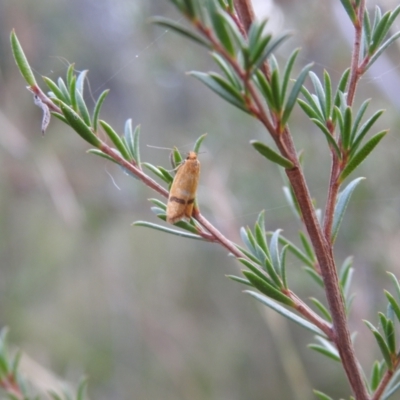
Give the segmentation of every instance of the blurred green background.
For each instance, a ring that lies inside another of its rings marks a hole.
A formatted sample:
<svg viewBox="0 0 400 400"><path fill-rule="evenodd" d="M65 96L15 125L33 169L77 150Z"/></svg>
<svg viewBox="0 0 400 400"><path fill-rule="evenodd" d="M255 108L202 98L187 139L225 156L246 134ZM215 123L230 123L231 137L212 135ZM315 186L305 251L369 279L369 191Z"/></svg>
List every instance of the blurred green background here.
<svg viewBox="0 0 400 400"><path fill-rule="evenodd" d="M199 135L209 132L201 156L202 172L198 197L203 213L228 237L238 242L239 226L253 224L260 210L265 209L267 230L283 228L285 236L296 242L299 226L284 201L280 172L250 148L249 139L271 142L260 125L213 94L184 72L194 69L207 70L214 68L206 51L172 33L147 23L150 16L161 15L177 20L181 18L167 0L0 0L0 326L9 326L11 342L27 352L22 366L36 388L58 388L59 380L75 384L83 374L88 374L91 399L214 399L218 400L261 399L310 399L313 386L336 397L347 396L348 388L341 368L305 347L311 339L309 333L273 314L242 293L242 287L224 276L238 272L239 265L216 245L180 239L130 224L137 220L156 221L147 198L159 196L106 161L84 153L89 147L72 131L54 118L44 138L40 134L41 110L35 106L14 63L9 46L9 33L14 27L39 81L42 74L56 80L73 61L77 70L89 69L86 95L89 106L105 87L111 89L101 116L121 133L126 119L142 126L142 160L169 168L168 152L146 146L176 146L187 152ZM382 288L391 288L385 269L400 275L399 116L400 103L399 48L393 45L382 60L362 80L357 102L372 96L370 113L381 107L388 110L375 129L391 128L391 133L354 176L369 177L357 188L338 239L336 253L338 265L350 254L355 256L354 300L351 327L359 332L356 348L367 373L377 352L371 335L360 320L366 317L377 323L376 311L386 308ZM269 17L272 31L293 30L295 36L276 54L281 64L295 47L302 46L297 69L314 60L316 74L328 69L335 84L349 63L352 33L339 1L281 1L274 3L262 0L253 2L260 16ZM297 107L290 124L297 146L305 151L305 168L311 192L322 208L325 199L330 157L323 137ZM289 260L289 283L304 298L322 295L294 259ZM382 9L395 6L396 1L381 2Z"/></svg>

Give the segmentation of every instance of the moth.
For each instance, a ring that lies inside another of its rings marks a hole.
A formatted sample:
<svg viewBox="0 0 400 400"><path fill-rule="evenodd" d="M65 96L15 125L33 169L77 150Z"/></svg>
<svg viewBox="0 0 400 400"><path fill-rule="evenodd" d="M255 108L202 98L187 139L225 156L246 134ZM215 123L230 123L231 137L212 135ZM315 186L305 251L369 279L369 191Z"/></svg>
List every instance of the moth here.
<svg viewBox="0 0 400 400"><path fill-rule="evenodd" d="M174 224L183 219L190 220L193 210L200 173L200 163L197 158L197 154L192 151L188 153L186 158L178 168L170 190L169 196L167 204L166 217L167 222Z"/></svg>

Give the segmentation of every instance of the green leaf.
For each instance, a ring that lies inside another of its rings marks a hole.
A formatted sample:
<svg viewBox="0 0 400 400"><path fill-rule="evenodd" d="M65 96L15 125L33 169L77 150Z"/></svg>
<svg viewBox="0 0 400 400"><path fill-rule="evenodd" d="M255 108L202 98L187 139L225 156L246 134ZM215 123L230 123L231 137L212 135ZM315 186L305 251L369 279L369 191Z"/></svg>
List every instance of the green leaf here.
<svg viewBox="0 0 400 400"><path fill-rule="evenodd" d="M149 163L144 162L143 161L142 166L144 166L147 168L166 183L170 183L170 180L166 178L164 174L160 171L160 169L156 167Z"/></svg>
<svg viewBox="0 0 400 400"><path fill-rule="evenodd" d="M64 101L69 105L71 105L72 102L70 94L62 78L60 76L57 81L57 82L59 89L63 95L66 100Z"/></svg>
<svg viewBox="0 0 400 400"><path fill-rule="evenodd" d="M273 234L270 241L270 249L271 259L272 265L275 271L280 275L281 271L281 263L279 255L279 247L278 247L280 232L283 230L279 229L273 233Z"/></svg>
<svg viewBox="0 0 400 400"><path fill-rule="evenodd" d="M247 293L265 305L292 321L315 334L319 336L326 337L326 335L317 327L313 324L282 306L269 298L256 292L247 290L243 293Z"/></svg>
<svg viewBox="0 0 400 400"><path fill-rule="evenodd" d="M245 284L245 285L253 287L251 283L247 280L243 278L232 275L227 275L225 276L239 283Z"/></svg>
<svg viewBox="0 0 400 400"><path fill-rule="evenodd" d="M71 99L71 107L76 111L78 111L77 107L76 96L76 78L74 75L69 83L68 81L69 94Z"/></svg>
<svg viewBox="0 0 400 400"><path fill-rule="evenodd" d="M109 92L109 89L105 90L100 94L100 95L95 105L93 115L93 128L96 133L98 129L98 122L99 116L101 109L103 103L105 99Z"/></svg>
<svg viewBox="0 0 400 400"><path fill-rule="evenodd" d="M307 237L302 231L299 231L299 236L302 243L303 247L305 250L309 260L311 261L311 262L313 266L316 260L316 259L312 246Z"/></svg>
<svg viewBox="0 0 400 400"><path fill-rule="evenodd" d="M263 63L273 52L280 45L292 35L290 32L286 32L268 41L267 45L262 53L262 55L258 57L257 61L254 64L254 70L257 70Z"/></svg>
<svg viewBox="0 0 400 400"><path fill-rule="evenodd" d="M193 148L193 150L197 155L200 151L200 148L204 140L207 136L207 133L206 133L202 135L196 140L196 141Z"/></svg>
<svg viewBox="0 0 400 400"><path fill-rule="evenodd" d="M290 160L282 156L263 143L255 140L251 140L253 141L250 141L251 145L262 155L271 161L277 164L286 169L291 169L295 166L294 165Z"/></svg>
<svg viewBox="0 0 400 400"><path fill-rule="evenodd" d="M351 155L355 153L356 149L358 148L366 134L370 130L372 126L376 121L384 112L384 110L379 110L373 114L361 127L355 134L354 141L352 142L351 149Z"/></svg>
<svg viewBox="0 0 400 400"><path fill-rule="evenodd" d="M208 73L210 74L199 72L193 71L188 74L193 76L199 80L207 86L213 91L228 102L239 108L247 113L249 113L248 109L247 109L241 93L227 81L220 76L214 73Z"/></svg>
<svg viewBox="0 0 400 400"><path fill-rule="evenodd" d="M283 114L281 120L281 124L282 126L286 125L294 106L296 103L299 94L302 88L304 82L309 72L313 65L314 64L310 63L303 68L300 73L289 95L285 105Z"/></svg>
<svg viewBox="0 0 400 400"><path fill-rule="evenodd" d="M253 78L255 81L260 91L268 105L271 109L274 107L275 102L272 94L272 90L270 84L265 77L261 71L257 71L254 77Z"/></svg>
<svg viewBox="0 0 400 400"><path fill-rule="evenodd" d="M352 149L354 145L354 143L353 145L354 140L357 135L357 130L358 132L360 122L364 115L366 110L369 105L371 99L368 99L363 102L358 111L354 120L351 136Z"/></svg>
<svg viewBox="0 0 400 400"><path fill-rule="evenodd" d="M338 145L335 140L335 139L327 128L324 123L323 123L319 120L311 117L311 121L315 123L320 129L324 134L328 142L329 147L334 150L336 154L339 158L340 160L342 157L341 152Z"/></svg>
<svg viewBox="0 0 400 400"><path fill-rule="evenodd" d="M91 154L97 155L99 156L115 163L118 165L119 165L116 160L107 154L102 151L98 149L90 149L86 151L88 152L86 153Z"/></svg>
<svg viewBox="0 0 400 400"><path fill-rule="evenodd" d="M340 269L339 274L339 279L341 287L344 288L349 285L348 284L349 280L351 280L351 273L353 261L353 257L349 256L344 261Z"/></svg>
<svg viewBox="0 0 400 400"><path fill-rule="evenodd" d="M16 63L21 74L29 86L31 87L38 86L34 76L31 68L20 43L17 37L14 28L10 34L10 38L13 55Z"/></svg>
<svg viewBox="0 0 400 400"><path fill-rule="evenodd" d="M343 182L366 158L373 150L381 140L389 131L385 130L378 133L369 139L367 143L352 157L349 162L345 168L342 172L339 178L339 182Z"/></svg>
<svg viewBox="0 0 400 400"><path fill-rule="evenodd" d="M389 272L387 272L391 279L395 287L396 293L399 300L400 300L400 284L397 278L393 273Z"/></svg>
<svg viewBox="0 0 400 400"><path fill-rule="evenodd" d="M98 138L86 124L82 118L71 108L64 103L60 103L60 108L69 124L83 139L92 145L96 147L101 147L101 142Z"/></svg>
<svg viewBox="0 0 400 400"><path fill-rule="evenodd" d="M283 236L279 236L279 240L282 245L286 245L288 246L288 250L301 261L303 262L310 267L313 268L314 264L312 259L311 259L304 253L295 245Z"/></svg>
<svg viewBox="0 0 400 400"><path fill-rule="evenodd" d="M395 334L394 325L392 320L388 320L387 323L387 325L385 331L386 339L388 347L390 352L395 355L396 353L396 339Z"/></svg>
<svg viewBox="0 0 400 400"><path fill-rule="evenodd" d="M385 295L387 298L394 311L399 322L400 322L400 306L399 304L392 295L391 293L386 290L384 290Z"/></svg>
<svg viewBox="0 0 400 400"><path fill-rule="evenodd" d="M91 126L91 122L90 115L83 98L81 93L79 91L75 90L75 97L76 101L77 109L83 119L88 126Z"/></svg>
<svg viewBox="0 0 400 400"><path fill-rule="evenodd" d="M392 359L391 358L389 349L387 344L382 336L379 332L369 321L365 320L364 321L364 322L371 331L373 334L377 342L383 356L387 365L389 370L393 369Z"/></svg>
<svg viewBox="0 0 400 400"><path fill-rule="evenodd" d="M331 351L328 349L320 345L314 344L309 344L307 347L316 351L322 354L335 361L340 362L341 362L341 360L337 352L336 353Z"/></svg>
<svg viewBox="0 0 400 400"><path fill-rule="evenodd" d="M330 313L326 307L317 299L313 297L310 298L310 299L318 309L326 320L330 322L332 322L332 318Z"/></svg>
<svg viewBox="0 0 400 400"><path fill-rule="evenodd" d="M329 73L325 70L324 71L324 80L325 100L325 114L328 120L330 118L332 111L332 86L330 77Z"/></svg>
<svg viewBox="0 0 400 400"><path fill-rule="evenodd" d="M370 45L368 49L368 54L370 55L374 54L376 50L383 40L387 33L390 27L388 24L388 21L390 17L390 13L388 10L380 19L375 28L373 31L371 40Z"/></svg>
<svg viewBox="0 0 400 400"><path fill-rule="evenodd" d="M79 74L76 81L76 89L83 97L84 89L84 85L87 73L88 73L88 70L84 70L79 73Z"/></svg>
<svg viewBox="0 0 400 400"><path fill-rule="evenodd" d="M250 271L242 271L243 275L252 283L254 287L262 293L275 300L286 305L293 307L295 303L287 296L278 289L273 286Z"/></svg>
<svg viewBox="0 0 400 400"><path fill-rule="evenodd" d="M221 57L218 53L212 52L212 56L215 61L221 69L232 85L239 90L242 90L242 84L240 80L238 78L236 73L231 66L227 63L223 57Z"/></svg>
<svg viewBox="0 0 400 400"><path fill-rule="evenodd" d="M333 219L331 237L332 243L334 243L336 239L343 217L352 194L357 185L366 178L361 177L355 179L349 183L343 191L339 195L335 207Z"/></svg>
<svg viewBox="0 0 400 400"><path fill-rule="evenodd" d="M357 20L357 16L355 11L351 0L340 0L345 10L353 24L355 24Z"/></svg>
<svg viewBox="0 0 400 400"><path fill-rule="evenodd" d="M42 77L44 81L51 91L55 97L64 102L65 104L67 101L67 100L64 95L58 87L57 84L50 79L46 77Z"/></svg>
<svg viewBox="0 0 400 400"><path fill-rule="evenodd" d="M318 274L314 268L308 267L303 267L304 271L307 272L316 283L323 288L324 287L324 283L322 277Z"/></svg>
<svg viewBox="0 0 400 400"><path fill-rule="evenodd" d="M334 101L334 105L337 107L340 107L341 98L341 94L345 93L348 81L350 74L350 68L347 68L343 73L339 82L336 93Z"/></svg>
<svg viewBox="0 0 400 400"><path fill-rule="evenodd" d="M193 32L189 29L179 24L172 20L162 17L154 17L150 19L150 22L154 23L158 25L174 31L205 47L209 49L211 48L211 44L204 38L198 34Z"/></svg>
<svg viewBox="0 0 400 400"><path fill-rule="evenodd" d="M147 227L153 229L178 236L186 238L200 240L204 240L201 236L194 234L182 231L169 228L156 224L145 221L136 221L131 225L136 226Z"/></svg>
<svg viewBox="0 0 400 400"><path fill-rule="evenodd" d="M236 52L235 43L234 45L233 37L240 41L239 37L240 33L236 33L237 29L232 27L228 20L228 19L232 18L226 13L217 11L211 13L211 21L213 25L214 29L213 31L219 40L224 49L232 56L234 56Z"/></svg>
<svg viewBox="0 0 400 400"><path fill-rule="evenodd" d="M340 133L341 133L342 145L345 150L348 150L350 145L351 134L352 126L352 111L351 107L346 107L345 112L343 118L343 127Z"/></svg>
<svg viewBox="0 0 400 400"><path fill-rule="evenodd" d="M382 378L381 375L380 371L381 371L380 367L380 363L377 361L375 361L373 365L371 373L370 382L371 390L374 391L376 390L379 385L381 378Z"/></svg>
<svg viewBox="0 0 400 400"><path fill-rule="evenodd" d="M309 108L311 108L313 112L308 111L308 108L304 108L304 110L310 117L314 117L320 121L325 125L325 120L323 115L323 111L322 111L318 102L316 101L318 100L316 96L311 94L304 86L300 89L302 94L305 98L306 102L300 99L297 100L299 104L303 103L307 104Z"/></svg>
<svg viewBox="0 0 400 400"><path fill-rule="evenodd" d="M273 100L273 105L272 110L278 113L281 113L283 100L281 93L280 86L280 80L279 71L280 70L276 69L272 71L270 82Z"/></svg>
<svg viewBox="0 0 400 400"><path fill-rule="evenodd" d="M121 138L114 130L109 124L102 120L99 120L100 124L103 128L107 135L116 147L117 149L121 154L124 159L128 161L130 160L130 155L122 139Z"/></svg>
<svg viewBox="0 0 400 400"><path fill-rule="evenodd" d="M313 391L315 395L320 399L318 400L332 400L334 399L330 397L322 392L318 391L319 390L315 390Z"/></svg>
<svg viewBox="0 0 400 400"><path fill-rule="evenodd" d="M309 74L311 80L313 84L316 94L318 100L319 106L322 112L324 117L324 121L327 121L330 115L326 113L326 98L323 86L322 86L321 82L316 74L312 71L310 71Z"/></svg>
<svg viewBox="0 0 400 400"><path fill-rule="evenodd" d="M293 51L286 64L283 77L282 84L281 93L282 99L286 98L287 89L290 79L290 78L293 68L295 61L299 53L300 49L298 48Z"/></svg>
<svg viewBox="0 0 400 400"><path fill-rule="evenodd" d="M257 265L244 258L237 258L237 260L250 270L253 274L257 275L260 279L265 281L267 283L273 287L277 286L275 282L267 276L266 275Z"/></svg>

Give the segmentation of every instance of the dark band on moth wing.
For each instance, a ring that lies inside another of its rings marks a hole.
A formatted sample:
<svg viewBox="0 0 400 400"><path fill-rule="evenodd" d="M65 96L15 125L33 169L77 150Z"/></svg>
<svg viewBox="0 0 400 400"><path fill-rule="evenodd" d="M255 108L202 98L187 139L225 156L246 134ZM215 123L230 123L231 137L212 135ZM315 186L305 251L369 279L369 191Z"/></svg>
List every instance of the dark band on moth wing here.
<svg viewBox="0 0 400 400"><path fill-rule="evenodd" d="M176 202L180 204L184 204L182 205L186 204L186 201L183 199L178 198L178 197L173 196L169 198L169 201L174 202Z"/></svg>
<svg viewBox="0 0 400 400"><path fill-rule="evenodd" d="M190 204L194 203L195 199L189 199L187 202L183 199L179 198L175 196L173 196L169 198L169 201L173 202L177 202L179 204L184 204L182 205L188 204Z"/></svg>

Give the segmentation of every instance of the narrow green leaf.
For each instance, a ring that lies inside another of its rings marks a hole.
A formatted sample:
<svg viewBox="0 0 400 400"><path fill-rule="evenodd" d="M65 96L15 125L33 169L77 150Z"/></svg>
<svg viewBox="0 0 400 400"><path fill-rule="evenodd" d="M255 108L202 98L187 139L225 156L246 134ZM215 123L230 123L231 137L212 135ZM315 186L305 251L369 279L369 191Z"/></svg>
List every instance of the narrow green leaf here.
<svg viewBox="0 0 400 400"><path fill-rule="evenodd" d="M316 96L311 94L304 86L300 89L303 96L304 96L306 100L306 104L312 109L315 115L311 117L314 117L319 120L324 124L325 124L325 120L321 109L318 102L316 101L318 100ZM300 102L304 102L303 100L299 99L297 100L300 105ZM307 114L309 113L306 109L305 111Z"/></svg>
<svg viewBox="0 0 400 400"><path fill-rule="evenodd" d="M133 159L136 164L136 160L134 156L134 140L132 126L132 121L133 120L129 119L125 121L124 130L124 142L130 154L130 160Z"/></svg>
<svg viewBox="0 0 400 400"><path fill-rule="evenodd" d="M250 251L238 245L236 245L237 249L241 251L247 258L257 265L258 265L259 261L257 257Z"/></svg>
<svg viewBox="0 0 400 400"><path fill-rule="evenodd" d="M261 56L259 56L257 61L255 62L254 66L254 70L257 70L264 62L273 52L278 47L293 34L289 33L291 32L286 32L268 41L268 45L265 48Z"/></svg>
<svg viewBox="0 0 400 400"><path fill-rule="evenodd" d="M261 71L257 71L255 75L254 79L260 91L263 96L269 107L269 108L273 109L274 105L274 99L272 94L272 90L270 84L267 80L266 78Z"/></svg>
<svg viewBox="0 0 400 400"><path fill-rule="evenodd" d="M169 179L167 179L163 173L158 168L153 165L149 163L144 162L143 161L142 166L144 166L147 168L157 176L161 179L168 184L169 183L170 183Z"/></svg>
<svg viewBox="0 0 400 400"><path fill-rule="evenodd" d="M284 237L280 235L279 240L282 245L286 245L288 246L288 250L301 261L305 263L307 265L312 268L314 265L313 260L311 259L304 253L295 245L290 241Z"/></svg>
<svg viewBox="0 0 400 400"><path fill-rule="evenodd" d="M399 322L400 322L400 306L399 304L392 295L391 293L386 290L384 290L385 295L387 298L394 311Z"/></svg>
<svg viewBox="0 0 400 400"><path fill-rule="evenodd" d="M309 72L313 65L312 63L305 66L301 71L289 95L285 105L284 110L281 121L282 126L286 125L294 106L296 103L299 94L302 88L302 86Z"/></svg>
<svg viewBox="0 0 400 400"><path fill-rule="evenodd" d="M380 368L380 363L377 361L375 361L372 368L370 380L370 386L372 391L375 391L377 388L379 384L381 379Z"/></svg>
<svg viewBox="0 0 400 400"><path fill-rule="evenodd" d="M271 161L277 164L286 169L291 169L295 166L294 165L290 160L282 156L263 143L255 140L251 140L253 141L250 141L251 145L262 155Z"/></svg>
<svg viewBox="0 0 400 400"><path fill-rule="evenodd" d="M249 114L248 108L247 110L242 94L239 91L220 76L214 73L205 73L193 71L188 74L193 76L199 80L207 86L213 91L221 97L230 103Z"/></svg>
<svg viewBox="0 0 400 400"><path fill-rule="evenodd" d="M360 123L364 115L366 110L369 105L371 99L368 99L363 102L358 111L354 120L351 136L352 150L354 145L353 143L355 138L356 138Z"/></svg>
<svg viewBox="0 0 400 400"><path fill-rule="evenodd" d="M100 95L95 105L93 115L93 128L96 133L98 129L98 122L99 116L101 109L103 103L105 99L109 92L109 89L105 90L100 94Z"/></svg>
<svg viewBox="0 0 400 400"><path fill-rule="evenodd" d="M296 198L294 197L292 188L290 187L285 186L282 188L286 200L292 212L296 218L300 221L301 221L301 210L299 209L299 205Z"/></svg>
<svg viewBox="0 0 400 400"><path fill-rule="evenodd" d="M79 91L82 96L83 96L84 90L84 85L88 70L84 70L79 73L79 74L76 81L76 90Z"/></svg>
<svg viewBox="0 0 400 400"><path fill-rule="evenodd" d="M10 34L10 38L13 55L16 63L21 74L29 86L31 87L38 86L34 76L31 68L20 43L17 37L14 28Z"/></svg>
<svg viewBox="0 0 400 400"><path fill-rule="evenodd" d="M310 298L310 299L318 309L321 313L322 315L327 321L332 322L332 318L330 313L326 307L317 299L313 297Z"/></svg>
<svg viewBox="0 0 400 400"><path fill-rule="evenodd" d="M315 390L313 391L316 396L317 396L319 400L332 400L334 399L329 396L325 394L324 393L317 390Z"/></svg>
<svg viewBox="0 0 400 400"><path fill-rule="evenodd" d="M391 279L395 287L396 293L399 300L400 300L400 284L397 278L393 273L389 272L387 272Z"/></svg>
<svg viewBox="0 0 400 400"><path fill-rule="evenodd" d="M395 334L394 325L392 320L388 320L387 323L387 325L385 331L386 339L389 350L391 354L395 355L396 353L396 339Z"/></svg>
<svg viewBox="0 0 400 400"><path fill-rule="evenodd" d="M292 321L315 334L319 336L326 337L326 335L317 327L313 324L282 306L269 298L256 292L247 290L243 293L247 293L265 305Z"/></svg>
<svg viewBox="0 0 400 400"><path fill-rule="evenodd" d="M340 269L339 274L339 278L341 287L344 288L347 284L347 282L351 279L350 274L351 276L350 272L352 268L353 261L353 257L349 256L344 261Z"/></svg>
<svg viewBox="0 0 400 400"><path fill-rule="evenodd" d="M309 118L313 118L319 120L319 116L311 106L303 100L301 99L297 99L297 101L299 105Z"/></svg>
<svg viewBox="0 0 400 400"><path fill-rule="evenodd" d="M340 133L341 133L342 145L345 150L348 150L350 146L350 142L352 126L352 111L351 107L346 107L346 109L343 118L343 128Z"/></svg>
<svg viewBox="0 0 400 400"><path fill-rule="evenodd" d="M260 226L260 224L258 220L257 222L254 229L255 237L257 243L262 249L268 258L270 256L269 253L268 245L267 244L265 235L266 235L264 226Z"/></svg>
<svg viewBox="0 0 400 400"><path fill-rule="evenodd" d="M71 106L74 110L79 112L77 108L76 93L76 76L72 76L74 77L70 78L70 82L68 82L69 93L71 100Z"/></svg>
<svg viewBox="0 0 400 400"><path fill-rule="evenodd" d="M324 134L328 142L329 147L334 150L336 154L339 158L340 160L342 157L341 152L338 145L335 140L335 139L327 128L324 123L323 123L319 120L311 117L311 121L315 123L320 129Z"/></svg>
<svg viewBox="0 0 400 400"><path fill-rule="evenodd" d="M351 158L349 162L345 168L342 172L339 178L339 182L343 182L366 158L373 150L381 140L389 131L385 130L378 133L369 139L365 145Z"/></svg>
<svg viewBox="0 0 400 400"><path fill-rule="evenodd" d="M349 183L343 191L339 195L335 207L333 219L331 238L333 244L335 242L343 217L352 194L357 185L366 178L361 177L355 179Z"/></svg>
<svg viewBox="0 0 400 400"><path fill-rule="evenodd" d="M309 74L311 80L313 84L318 101L319 105L319 107L322 111L324 117L324 121L327 121L330 115L326 113L326 98L323 86L322 86L321 82L316 74L312 71L310 71Z"/></svg>
<svg viewBox="0 0 400 400"><path fill-rule="evenodd" d="M145 221L136 221L131 225L136 226L147 227L153 229L178 236L186 238L200 240L204 240L201 236L194 234L182 231L169 228L156 224Z"/></svg>
<svg viewBox="0 0 400 400"><path fill-rule="evenodd" d="M293 51L286 64L283 76L281 91L281 94L283 101L286 97L287 89L290 79L294 64L297 57L299 53L300 49L298 48Z"/></svg>
<svg viewBox="0 0 400 400"><path fill-rule="evenodd" d="M254 287L262 293L275 300L286 305L293 307L294 303L289 297L284 294L278 289L256 275L252 272L248 271L242 271L243 275L252 283Z"/></svg>
<svg viewBox="0 0 400 400"><path fill-rule="evenodd" d="M270 244L269 249L270 247L271 261L273 266L276 272L280 275L281 271L281 263L279 255L279 247L278 247L280 232L283 230L279 229L273 233L273 234L270 241Z"/></svg>
<svg viewBox="0 0 400 400"><path fill-rule="evenodd" d="M361 143L361 142L372 126L377 120L384 112L384 110L379 110L373 114L361 127L356 133L354 140L351 146L351 154L354 154L357 149Z"/></svg>
<svg viewBox="0 0 400 400"><path fill-rule="evenodd" d="M216 11L216 12L211 13L211 20L214 28L214 32L223 47L231 56L235 56L236 50L235 45L233 40L233 36L236 36L236 39L239 40L238 36L235 31L238 30L231 27L228 20L230 17L227 13L223 12Z"/></svg>
<svg viewBox="0 0 400 400"><path fill-rule="evenodd" d="M83 139L92 145L96 147L100 147L101 142L98 138L86 124L82 118L71 108L64 103L60 103L60 108L69 124Z"/></svg>
<svg viewBox="0 0 400 400"><path fill-rule="evenodd" d="M237 258L237 260L250 270L252 273L256 275L261 279L273 287L276 287L276 283L267 276L264 271L259 268L258 264L254 264L248 260L244 258Z"/></svg>
<svg viewBox="0 0 400 400"><path fill-rule="evenodd" d="M247 280L243 278L232 275L227 275L225 276L239 283L245 284L245 285L253 287L251 283Z"/></svg>
<svg viewBox="0 0 400 400"><path fill-rule="evenodd" d="M334 104L336 107L340 107L341 95L342 94L346 92L346 89L348 81L350 74L350 68L347 68L343 73L338 84L338 85L334 100Z"/></svg>
<svg viewBox="0 0 400 400"><path fill-rule="evenodd" d="M121 138L109 124L102 120L99 120L100 125L102 126L105 132L121 154L124 159L128 161L130 160L130 154Z"/></svg>
<svg viewBox="0 0 400 400"><path fill-rule="evenodd" d="M371 40L370 45L368 51L369 55L373 55L383 40L387 33L390 27L388 24L388 21L390 17L390 13L388 10L382 17L373 31Z"/></svg>
<svg viewBox="0 0 400 400"><path fill-rule="evenodd" d="M308 267L303 267L304 271L306 271L317 284L323 288L324 287L324 283L322 277L316 272L314 268Z"/></svg>
<svg viewBox="0 0 400 400"><path fill-rule="evenodd" d="M287 279L286 270L286 256L288 248L288 245L287 245L282 248L280 256L281 264L281 279L283 284L283 288L288 289Z"/></svg>
<svg viewBox="0 0 400 400"><path fill-rule="evenodd" d="M365 320L364 321L364 322L371 331L373 334L384 358L389 370L393 369L392 359L391 358L389 349L387 344L382 336L379 332L369 321Z"/></svg>
<svg viewBox="0 0 400 400"><path fill-rule="evenodd" d="M50 79L46 77L42 77L44 81L56 98L57 98L65 103L69 102L68 101L68 100L61 91L58 87L57 84Z"/></svg>
<svg viewBox="0 0 400 400"><path fill-rule="evenodd" d="M151 22L163 27L170 29L176 32L209 49L211 48L211 44L204 38L198 34L193 32L189 29L172 20L162 17L154 17L150 19L150 23Z"/></svg>
<svg viewBox="0 0 400 400"><path fill-rule="evenodd" d="M65 102L69 105L71 105L71 97L66 85L61 77L59 77L57 81L57 82L59 89L63 95L66 100Z"/></svg>
<svg viewBox="0 0 400 400"><path fill-rule="evenodd" d="M89 154L93 154L99 156L115 163L118 165L117 161L107 154L98 149L90 149L86 151Z"/></svg>
<svg viewBox="0 0 400 400"><path fill-rule="evenodd" d="M331 116L332 110L332 86L330 77L329 73L325 70L324 71L324 81L325 101L325 114L328 120Z"/></svg>
<svg viewBox="0 0 400 400"><path fill-rule="evenodd" d="M206 133L202 135L196 140L196 141L193 148L193 150L197 155L200 151L200 148L204 140L207 136L207 133Z"/></svg>
<svg viewBox="0 0 400 400"><path fill-rule="evenodd" d="M259 65L260 60L263 59L265 60L264 53L268 45L272 38L272 35L268 35L270 34L260 37L254 40L249 40L247 49L249 54L248 61L247 69L251 68L255 65ZM262 35L262 28L260 32L260 35Z"/></svg>
<svg viewBox="0 0 400 400"><path fill-rule="evenodd" d="M236 73L231 66L227 63L223 57L221 57L218 53L212 52L212 56L215 61L224 73L226 77L227 77L229 81L236 89L241 90L242 90L242 84L240 80L238 78Z"/></svg>
<svg viewBox="0 0 400 400"><path fill-rule="evenodd" d="M351 0L340 0L345 10L353 24L355 24L357 20L357 16L352 4Z"/></svg>
<svg viewBox="0 0 400 400"><path fill-rule="evenodd" d="M304 250L305 250L309 260L313 263L312 266L316 259L312 246L307 237L302 231L299 231L299 236L303 246Z"/></svg>
<svg viewBox="0 0 400 400"><path fill-rule="evenodd" d="M254 243L251 240L251 236L249 235L249 231L247 230L243 227L240 228L240 233L241 239L242 241L250 252L254 255L255 253ZM258 259L257 262L259 262Z"/></svg>
<svg viewBox="0 0 400 400"><path fill-rule="evenodd" d="M309 344L307 347L316 351L322 354L335 361L340 362L341 362L341 360L338 354L333 352L326 348L320 345L314 344Z"/></svg>
<svg viewBox="0 0 400 400"><path fill-rule="evenodd" d="M75 93L75 97L76 101L77 109L83 119L88 126L91 126L91 121L89 112L82 96L80 92L76 90Z"/></svg>

